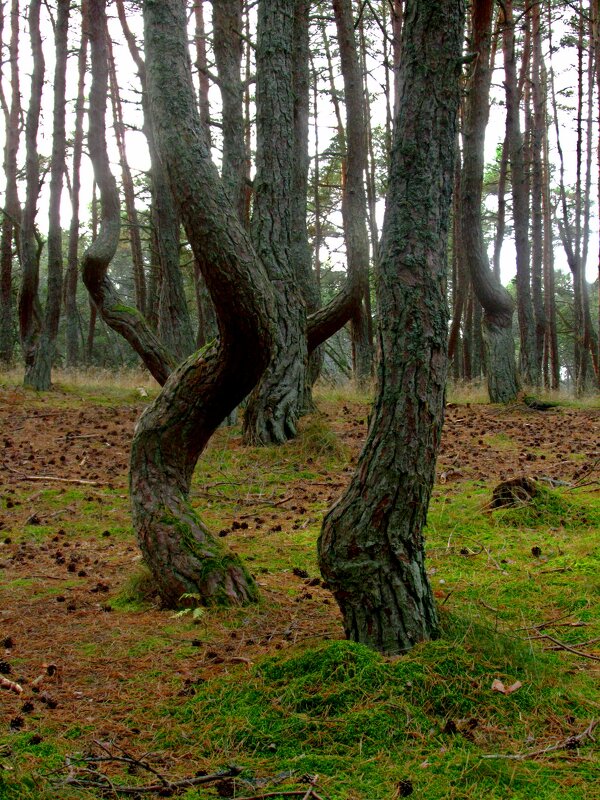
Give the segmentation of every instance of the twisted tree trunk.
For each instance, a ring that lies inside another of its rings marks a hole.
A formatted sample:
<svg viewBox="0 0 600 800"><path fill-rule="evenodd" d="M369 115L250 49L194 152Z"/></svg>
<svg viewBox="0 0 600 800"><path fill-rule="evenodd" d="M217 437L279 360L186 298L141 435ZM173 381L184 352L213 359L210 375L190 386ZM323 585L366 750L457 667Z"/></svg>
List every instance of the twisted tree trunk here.
<svg viewBox="0 0 600 800"><path fill-rule="evenodd" d="M179 209L190 245L201 266L218 315L220 341L191 356L172 374L158 398L143 415L136 429L131 454L130 486L134 524L143 553L152 570L165 604L176 605L184 592L199 595L204 602L246 602L256 598L255 584L236 556L224 548L218 538L212 537L189 503L190 481L198 458L215 428L249 391L269 361L272 340L271 319L273 301L268 280L214 167L196 104L187 41L185 4L180 0L144 0L144 14L148 96L158 152L166 168L171 186L176 186Z"/></svg>

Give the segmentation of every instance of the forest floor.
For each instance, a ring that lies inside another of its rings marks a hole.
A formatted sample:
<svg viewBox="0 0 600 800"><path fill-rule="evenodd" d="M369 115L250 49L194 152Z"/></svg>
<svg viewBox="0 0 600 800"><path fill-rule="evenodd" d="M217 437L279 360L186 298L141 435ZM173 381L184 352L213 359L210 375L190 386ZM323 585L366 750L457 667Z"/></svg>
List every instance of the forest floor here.
<svg viewBox="0 0 600 800"><path fill-rule="evenodd" d="M258 581L262 600L255 606L231 610L205 609L178 615L160 608L132 534L127 495L128 448L135 421L149 400L133 389L91 390L63 386L43 396L0 385L0 677L21 684L23 692L0 691L0 799L37 800L119 796L115 787L162 783L162 789L139 795L152 798L172 794L191 800L214 797L321 797L325 800L387 800L412 794L420 798L599 798L598 740L600 657L600 407L563 406L547 411L449 402L427 531L428 567L442 617L442 637L392 660L345 641L336 604L319 579L315 547L323 514L348 482L367 429L368 403L363 396L323 391L318 401L320 412L303 420L299 439L281 448L244 448L238 428L218 430L195 474L192 498L205 522L245 559ZM541 493L530 503L492 511L491 491L500 481L525 475L537 480ZM165 783L225 771L234 763L242 773L182 789Z"/></svg>

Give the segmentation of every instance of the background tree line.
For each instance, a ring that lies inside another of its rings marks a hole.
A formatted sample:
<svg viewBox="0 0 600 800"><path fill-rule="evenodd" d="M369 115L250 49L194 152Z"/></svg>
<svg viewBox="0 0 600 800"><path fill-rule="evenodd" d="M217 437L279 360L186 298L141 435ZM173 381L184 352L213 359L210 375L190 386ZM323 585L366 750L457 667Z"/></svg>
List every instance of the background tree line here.
<svg viewBox="0 0 600 800"><path fill-rule="evenodd" d="M448 300L453 311L449 337L453 379L468 381L486 375L492 400L511 399L520 385L589 390L598 382L598 289L587 281L597 228L598 1L489 2L472 5L466 33L461 117L448 274ZM86 134L91 72L86 4L10 2L1 5L4 189L0 238L0 360L5 367L24 360L27 384L47 389L52 364L69 367L92 364L112 367L139 363L134 350L120 337L79 280L80 257L99 231L99 194L89 170ZM402 1L353 2L349 21L338 3L306 2L296 13L293 99L286 157L296 167L280 197L264 198L268 206L275 204L290 230L296 296L287 297L289 315L313 314L336 298L338 308L329 308L325 342L311 357L307 386L321 370L366 382L372 374L374 305L371 266L377 258L391 142L403 15ZM107 142L119 186L121 234L107 273L125 306L137 309L165 352L153 343L158 374L216 336L215 311L177 215L156 150L148 112L140 4L118 0L108 5ZM231 0L213 4L203 0L187 4L198 106L213 150L244 226L259 225L261 194L256 188L259 118L264 106L257 94L256 4ZM278 430L255 435L282 441L294 431L294 399L282 399ZM509 273L513 255L501 256L507 239L514 241L514 280L503 290L500 275ZM298 335L290 332L283 372L289 381ZM483 147L487 130L487 142L498 146L486 164ZM569 264L567 277L553 266L557 257ZM330 339L342 319L349 326ZM267 111L261 135L269 138ZM299 375L289 393L299 395ZM272 378L282 394L280 375Z"/></svg>

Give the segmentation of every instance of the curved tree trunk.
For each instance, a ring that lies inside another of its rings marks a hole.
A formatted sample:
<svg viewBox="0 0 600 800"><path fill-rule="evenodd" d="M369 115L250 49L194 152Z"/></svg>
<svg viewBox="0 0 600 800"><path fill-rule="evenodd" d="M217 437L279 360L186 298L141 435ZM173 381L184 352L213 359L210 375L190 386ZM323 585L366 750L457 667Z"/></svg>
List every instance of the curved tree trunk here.
<svg viewBox="0 0 600 800"><path fill-rule="evenodd" d="M270 318L272 301L268 279L232 207L214 166L195 102L187 40L185 4L179 0L146 0L144 4L145 36L149 102L159 155L166 167L171 185L176 187L181 216L190 245L202 267L219 318L220 342L194 355L177 368L158 397L138 422L132 446L130 482L134 525L145 557L155 576L163 600L170 605L178 604L183 593L195 593L206 602L245 602L256 598L256 586L236 556L224 549L219 539L212 537L190 505L188 497L192 473L199 456L215 428L252 387L269 361L271 340Z"/></svg>
<svg viewBox="0 0 600 800"><path fill-rule="evenodd" d="M252 221L253 241L259 256L266 268L274 290L278 323L274 350L271 362L249 399L244 419L244 436L246 441L255 444L281 444L296 435L296 426L304 393L305 372L307 363L306 310L291 261L291 209L292 171L294 151L294 102L292 80L292 56L294 44L294 11L296 0L260 0L258 9L257 54L257 145L254 211Z"/></svg>
<svg viewBox="0 0 600 800"><path fill-rule="evenodd" d="M379 353L378 386L368 437L349 488L325 518L318 547L320 567L341 608L347 636L386 653L400 653L437 634L437 616L424 565L423 528L433 481L442 425L447 358L447 314L445 294L446 250L459 98L458 66L462 39L462 3L458 0L407 0L405 11L399 81L400 92L377 284L379 317L378 326Z"/></svg>
<svg viewBox="0 0 600 800"><path fill-rule="evenodd" d="M60 222L60 205L64 181L66 140L65 117L66 72L68 48L68 29L70 6L70 0L58 0L55 30L55 52L54 95L52 152L50 172L49 224L47 250L48 255L47 272L47 296L42 329L35 349L34 360L26 381L38 391L47 391L51 385L51 372L59 324L62 299L62 275L63 269L62 246L62 230Z"/></svg>
<svg viewBox="0 0 600 800"><path fill-rule="evenodd" d="M120 227L120 210L119 195L114 177L111 172L106 146L106 126L105 117L107 101L108 69L106 35L105 0L89 0L89 25L92 67L92 80L90 99L88 146L101 199L102 219L99 234L82 258L82 273L83 281L106 324L123 336L140 356L151 373L160 384L164 384L174 365L171 355L156 337L141 314L137 309L123 305L108 274L108 268L118 246Z"/></svg>
<svg viewBox="0 0 600 800"><path fill-rule="evenodd" d="M489 397L492 402L510 402L516 398L518 389L512 328L513 300L490 270L482 230L481 213L482 186L484 162L484 140L489 111L489 93L491 77L490 52L491 27L494 4L493 0L482 0L473 5L472 34L472 51L477 53L467 95L464 125L463 170L461 185L462 232L465 254L474 290L484 310L483 329Z"/></svg>

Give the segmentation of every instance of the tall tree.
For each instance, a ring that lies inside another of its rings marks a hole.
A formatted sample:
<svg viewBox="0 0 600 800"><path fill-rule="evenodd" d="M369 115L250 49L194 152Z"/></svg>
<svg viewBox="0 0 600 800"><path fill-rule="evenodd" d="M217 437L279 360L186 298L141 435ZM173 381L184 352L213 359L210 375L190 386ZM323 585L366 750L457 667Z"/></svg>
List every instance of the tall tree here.
<svg viewBox="0 0 600 800"><path fill-rule="evenodd" d="M296 0L260 0L258 8L256 101L257 105L257 141L255 191L252 230L254 244L271 280L277 305L278 330L272 359L259 384L250 396L244 420L244 434L247 441L255 443L282 443L296 435L296 427L304 392L305 373L307 361L306 310L291 261L291 196L294 149L294 101L292 79L292 68L294 41L294 10Z"/></svg>
<svg viewBox="0 0 600 800"><path fill-rule="evenodd" d="M13 284L12 270L14 249L19 240L21 215L17 183L17 158L20 136L20 121L21 111L19 69L19 0L12 0L10 8L10 38L9 51L11 98L9 106L2 93L2 104L5 121L6 135L4 149L4 172L6 185L4 206L0 231L0 363L8 366L12 363L14 347L14 322L12 288ZM4 22L4 3L2 9L2 22Z"/></svg>
<svg viewBox="0 0 600 800"><path fill-rule="evenodd" d="M78 55L78 79L75 112L75 125L72 156L71 201L72 210L70 227L64 293L65 303L66 341L66 367L71 368L77 366L79 359L79 333L77 301L77 291L79 259L78 255L79 245L81 170L84 136L83 124L85 111L85 81L87 65L88 36L87 31L87 0L83 0L81 10L81 36Z"/></svg>
<svg viewBox="0 0 600 800"><path fill-rule="evenodd" d="M194 96L184 0L144 0L144 18L149 100L158 151L176 195L188 240L203 270L218 315L220 340L188 359L178 368L138 424L132 446L130 481L134 524L145 556L151 567L165 603L178 604L183 593L198 593L205 601L244 602L256 598L255 584L234 555L224 549L220 539L212 537L188 501L194 465L215 428L252 387L269 361L271 340L270 318L274 303L267 277L214 166Z"/></svg>
<svg viewBox="0 0 600 800"><path fill-rule="evenodd" d="M25 129L26 159L25 167L26 179L26 195L22 220L21 243L21 268L22 272L19 302L19 318L21 345L25 364L24 385L32 385L30 376L34 364L35 354L42 323L42 317L38 294L39 280L39 264L43 242L36 226L37 205L40 191L40 174L39 155L37 146L45 65L40 28L40 16L41 0L32 0L29 6L29 28L32 58L33 62L32 66L30 96Z"/></svg>
<svg viewBox="0 0 600 800"><path fill-rule="evenodd" d="M377 333L379 345L378 388L366 442L348 491L326 516L318 545L320 567L340 606L347 636L390 654L408 651L416 642L437 636L437 615L424 564L423 530L433 481L442 425L447 362L446 251L459 97L459 68L462 38L462 3L458 0L406 0L399 78L399 98L377 283L379 320Z"/></svg>
<svg viewBox="0 0 600 800"><path fill-rule="evenodd" d="M63 265L60 208L66 163L65 153L66 145L65 117L67 56L68 52L68 30L70 7L70 0L58 0L55 28L55 56L53 125L50 176L49 219L47 249L47 294L42 329L35 348L34 360L31 369L26 375L26 382L39 391L47 391L51 385L51 371L59 325L62 300L62 279Z"/></svg>
<svg viewBox="0 0 600 800"><path fill-rule="evenodd" d="M367 226L367 204L364 184L367 164L367 135L362 77L354 31L354 22L351 0L333 0L333 7L336 24L344 88L346 115L346 139L347 153L345 165L346 169L342 184L342 212L349 273L358 273L360 285L360 302L356 305L351 322L351 335L355 376L359 385L364 386L371 376L372 351L369 336L369 321L367 317L366 301L369 290L369 240Z"/></svg>
<svg viewBox="0 0 600 800"><path fill-rule="evenodd" d="M472 61L465 107L463 138L463 170L461 184L461 228L465 255L475 293L484 310L483 325L486 355L486 371L489 395L492 402L508 402L514 400L518 392L512 322L514 304L510 296L490 269L482 231L481 211L485 132L489 114L489 96L492 68L490 56L494 0L479 0L472 5L471 35L470 48L475 57Z"/></svg>

